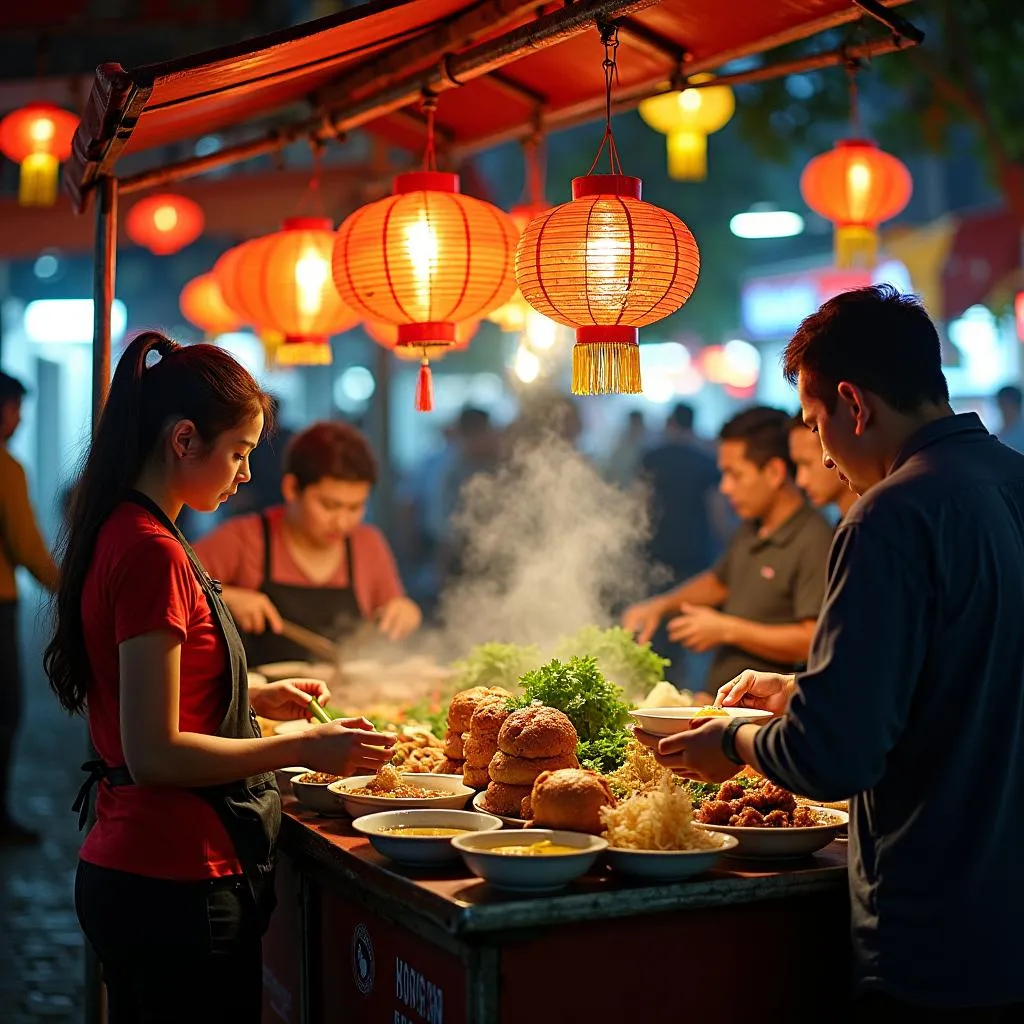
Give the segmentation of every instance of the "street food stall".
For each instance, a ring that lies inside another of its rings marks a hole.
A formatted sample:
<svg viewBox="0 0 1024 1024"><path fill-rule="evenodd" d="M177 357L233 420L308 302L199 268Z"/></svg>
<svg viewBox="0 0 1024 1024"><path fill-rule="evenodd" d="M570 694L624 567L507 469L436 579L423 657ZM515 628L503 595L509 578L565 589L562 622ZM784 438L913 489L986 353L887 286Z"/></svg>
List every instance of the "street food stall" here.
<svg viewBox="0 0 1024 1024"><path fill-rule="evenodd" d="M691 854L710 847L616 847L593 833L553 832L554 837L585 834L587 866L549 892L511 892L466 868L494 853L489 847L430 868L399 865L376 850L379 835L360 832L352 815L325 817L287 797L278 878L278 909L265 945L265 1021L502 1021L624 1018L640 1003L737 1020L759 1011L766 1019L823 1020L843 998L847 967L845 854L838 815L789 804L747 806L740 791L709 801L729 811L718 825L714 863L685 880L644 877L615 869L613 854ZM716 84L738 84L853 62L916 44L921 33L879 0L740 0L727 13L711 0L589 0L538 4L507 0L376 0L314 22L215 51L131 70L111 63L99 67L65 173L65 187L79 213L95 205L93 413L96 422L110 379L119 197L150 191L307 141L316 151L360 128L394 149L429 155L428 172L459 167L473 154L500 143L530 138L633 108L642 100L674 89L703 87L702 73L717 72ZM463 757L461 730L446 738L432 778L467 783L457 796L508 836L528 822L518 798L536 800L540 768L525 779L500 749L476 766ZM778 834L828 831L828 838L796 859L743 861L728 856L728 829ZM733 63L859 20L884 29L799 59ZM157 158L176 143L227 130L238 135L215 152L170 163ZM552 769L598 777L600 756L574 733L568 762ZM643 798L682 801L689 836L690 797L650 778L623 807ZM387 351L381 350L382 463L387 466ZM359 173L348 204L366 201L371 174ZM751 818L784 817L786 828L765 828ZM612 31L619 51L611 76L607 51ZM449 841L459 850L479 837L458 835ZM100 1019L94 982L88 1020ZM568 838L566 862L583 855ZM494 805L498 797L515 797L515 807Z"/></svg>

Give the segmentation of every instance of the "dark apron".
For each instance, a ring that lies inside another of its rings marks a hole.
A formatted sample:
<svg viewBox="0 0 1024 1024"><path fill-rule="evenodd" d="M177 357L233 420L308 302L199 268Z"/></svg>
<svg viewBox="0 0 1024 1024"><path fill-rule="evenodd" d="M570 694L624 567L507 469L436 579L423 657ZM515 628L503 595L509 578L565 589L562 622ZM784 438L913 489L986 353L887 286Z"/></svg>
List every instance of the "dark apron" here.
<svg viewBox="0 0 1024 1024"><path fill-rule="evenodd" d="M281 822L281 800L273 773L265 773L222 785L190 789L214 808L233 843L245 877L257 906L268 920L274 904L273 874L276 844ZM144 508L177 537L187 555L227 646L231 687L229 704L216 735L229 738L246 739L259 737L261 733L256 717L249 703L245 652L233 619L220 597L220 584L210 578L182 534L161 509L145 495L132 491L126 498ZM79 828L83 827L87 816L89 791L100 780L111 786L135 784L126 766L108 766L100 759L81 765L90 774L79 791L72 809L79 812Z"/></svg>
<svg viewBox="0 0 1024 1024"><path fill-rule="evenodd" d="M275 582L273 578L271 531L268 517L261 515L264 553L262 593L266 594L283 619L293 622L334 641L339 641L352 634L361 624L362 618L353 587L355 571L350 537L344 537L344 549L348 572L348 586L342 587L289 585ZM309 661L310 655L306 648L268 630L261 634L245 633L243 639L249 664L254 666L283 661Z"/></svg>

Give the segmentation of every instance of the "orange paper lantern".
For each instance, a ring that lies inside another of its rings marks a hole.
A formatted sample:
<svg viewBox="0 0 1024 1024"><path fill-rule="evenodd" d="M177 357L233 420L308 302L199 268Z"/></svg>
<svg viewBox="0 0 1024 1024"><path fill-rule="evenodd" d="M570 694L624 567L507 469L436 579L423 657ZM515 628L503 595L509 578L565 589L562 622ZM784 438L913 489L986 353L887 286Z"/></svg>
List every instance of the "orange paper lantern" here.
<svg viewBox="0 0 1024 1024"><path fill-rule="evenodd" d="M242 318L225 302L218 284L212 273L206 273L198 276L187 283L180 293L179 306L183 316L191 323L202 330L208 336L213 337L236 330L244 324Z"/></svg>
<svg viewBox="0 0 1024 1024"><path fill-rule="evenodd" d="M11 160L20 165L19 190L19 204L23 206L52 206L56 201L59 164L70 157L73 137L78 125L78 118L63 109L50 104L38 103L15 110L0 121L0 151Z"/></svg>
<svg viewBox="0 0 1024 1024"><path fill-rule="evenodd" d="M326 365L331 363L330 337L354 327L360 318L340 297L331 277L331 257L334 240L333 224L329 218L298 217L285 220L280 231L246 242L224 254L214 266L213 274L228 305L257 329L279 331L285 340L276 350L276 362L288 365Z"/></svg>
<svg viewBox="0 0 1024 1024"><path fill-rule="evenodd" d="M434 345L421 343L415 346L398 346L399 330L398 325L368 321L363 323L363 329L372 340L384 348L394 352L397 358L407 361L422 359L424 352L428 359L438 360L451 351L462 351L466 349L479 328L480 320L476 320L455 324L455 341L451 344Z"/></svg>
<svg viewBox="0 0 1024 1024"><path fill-rule="evenodd" d="M413 348L423 356L416 408L427 412L432 406L427 347L455 345L457 324L483 316L506 301L515 289L513 262L517 232L508 215L491 204L460 194L459 176L435 171L418 171L396 176L393 195L357 210L341 225L335 242L333 258L334 279L342 298L366 320L394 324L399 332L396 348Z"/></svg>
<svg viewBox="0 0 1024 1024"><path fill-rule="evenodd" d="M838 142L833 150L812 159L802 173L800 187L804 198L810 208L835 224L834 248L836 265L842 269L857 266L873 267L877 259L878 225L900 213L909 202L913 186L912 177L904 164L868 140L849 139Z"/></svg>
<svg viewBox="0 0 1024 1024"><path fill-rule="evenodd" d="M202 209L197 203L181 195L170 193L164 193L146 197L135 204L128 212L125 230L132 241L159 256L171 255L195 241L202 233L205 221Z"/></svg>
<svg viewBox="0 0 1024 1024"><path fill-rule="evenodd" d="M574 394L641 393L638 328L654 323L680 308L693 293L699 272L699 251L689 228L675 215L641 200L641 179L619 174L594 174L572 180L573 199L538 216L525 229L516 252L516 279L525 298L535 309L556 322L576 329L572 390Z"/></svg>

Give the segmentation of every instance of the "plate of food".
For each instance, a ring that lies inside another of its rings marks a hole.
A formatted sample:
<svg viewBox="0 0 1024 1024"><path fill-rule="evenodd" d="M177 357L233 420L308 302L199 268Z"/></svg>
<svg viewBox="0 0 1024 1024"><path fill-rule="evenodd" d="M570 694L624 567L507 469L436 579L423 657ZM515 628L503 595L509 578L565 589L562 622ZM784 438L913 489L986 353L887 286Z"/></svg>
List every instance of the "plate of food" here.
<svg viewBox="0 0 1024 1024"><path fill-rule="evenodd" d="M353 828L366 836L379 853L399 863L416 866L437 864L460 860L460 855L452 845L452 839L458 836L501 830L502 822L496 816L470 811L446 809L411 809L381 812L359 817L353 821Z"/></svg>
<svg viewBox="0 0 1024 1024"><path fill-rule="evenodd" d="M672 735L690 728L691 723L706 717L716 717L738 719L754 722L772 717L771 713L760 709L740 708L717 708L710 705L704 706L674 706L638 709L628 712L640 728L649 733L660 736Z"/></svg>
<svg viewBox="0 0 1024 1024"><path fill-rule="evenodd" d="M463 809L473 793L472 789L464 785L461 776L404 772L390 764L385 764L372 776L357 776L338 780L330 784L330 792L340 801L347 813L356 818L375 811L422 808Z"/></svg>
<svg viewBox="0 0 1024 1024"><path fill-rule="evenodd" d="M689 792L667 771L659 776L656 784L614 805L603 807L600 812L604 830L603 835L609 844L604 858L614 871L653 881L676 882L701 874L713 868L720 858L738 847L738 840L733 837L698 827L694 821L692 799Z"/></svg>
<svg viewBox="0 0 1024 1024"><path fill-rule="evenodd" d="M470 871L497 888L522 893L543 893L557 891L587 872L608 844L605 840L588 834L548 829L531 829L514 832L489 832L458 836L451 840L451 844L461 855Z"/></svg>
<svg viewBox="0 0 1024 1024"><path fill-rule="evenodd" d="M476 792L471 804L477 811L497 817L505 825L514 828L523 828L527 823L527 819L497 813L489 808L486 799L487 794L486 789Z"/></svg>
<svg viewBox="0 0 1024 1024"><path fill-rule="evenodd" d="M819 806L799 803L791 792L757 776L741 776L714 787L696 786L699 801L694 815L696 827L721 833L736 839L737 845L731 855L745 858L774 859L806 856L825 847L847 828L849 817L847 812Z"/></svg>
<svg viewBox="0 0 1024 1024"><path fill-rule="evenodd" d="M340 816L343 812L343 808L337 796L331 791L330 786L338 781L343 781L341 776L307 770L306 772L292 776L291 781L292 791L301 805L324 816Z"/></svg>

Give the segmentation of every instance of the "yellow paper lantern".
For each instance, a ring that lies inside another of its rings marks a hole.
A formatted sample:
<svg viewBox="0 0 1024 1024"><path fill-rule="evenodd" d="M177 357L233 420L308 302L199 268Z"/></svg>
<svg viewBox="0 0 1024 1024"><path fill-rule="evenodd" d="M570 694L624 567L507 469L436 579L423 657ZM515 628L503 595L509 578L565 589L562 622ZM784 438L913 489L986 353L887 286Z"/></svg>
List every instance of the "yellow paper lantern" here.
<svg viewBox="0 0 1024 1024"><path fill-rule="evenodd" d="M648 98L639 104L639 112L643 120L651 127L667 136L668 162L669 175L672 179L698 181L706 179L707 170L707 136L723 127L732 118L735 108L735 101L732 89L725 85L683 89ZM702 74L693 76L689 81L696 83L712 81L715 76Z"/></svg>

